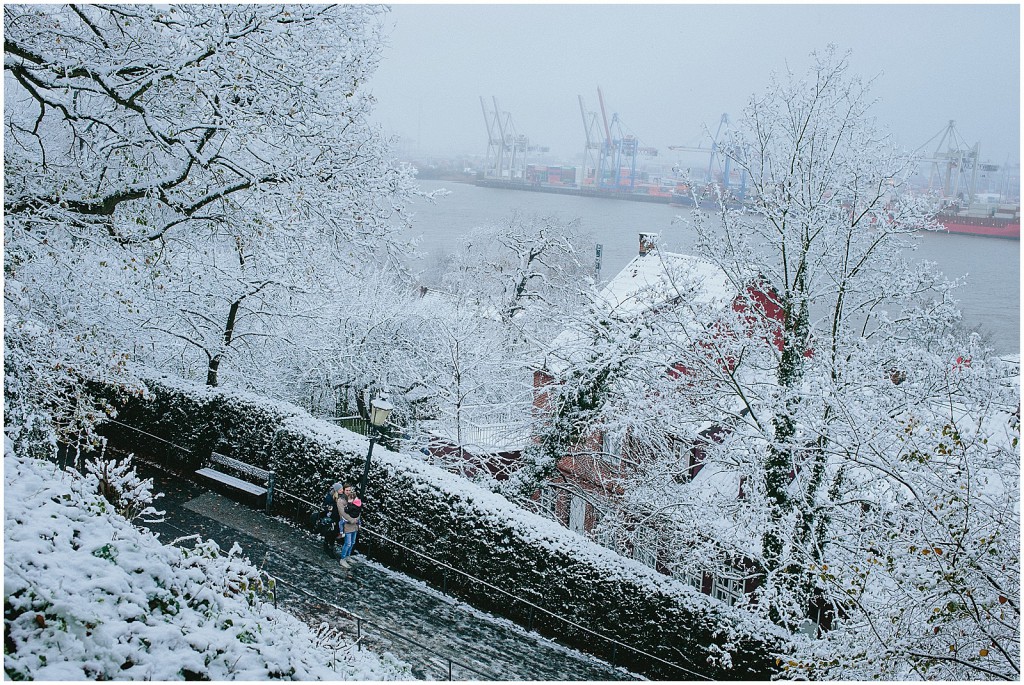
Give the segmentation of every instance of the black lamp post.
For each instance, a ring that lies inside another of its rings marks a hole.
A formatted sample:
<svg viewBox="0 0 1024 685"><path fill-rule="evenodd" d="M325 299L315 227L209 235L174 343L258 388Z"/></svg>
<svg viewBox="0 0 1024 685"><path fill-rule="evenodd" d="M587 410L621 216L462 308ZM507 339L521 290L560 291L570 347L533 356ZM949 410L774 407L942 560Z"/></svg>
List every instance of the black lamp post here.
<svg viewBox="0 0 1024 685"><path fill-rule="evenodd" d="M365 496L369 470L374 443L380 435L379 428L386 423L394 407L383 397L379 397L371 402L370 411L370 417L369 446L361 479L359 485L359 494L361 497Z"/></svg>

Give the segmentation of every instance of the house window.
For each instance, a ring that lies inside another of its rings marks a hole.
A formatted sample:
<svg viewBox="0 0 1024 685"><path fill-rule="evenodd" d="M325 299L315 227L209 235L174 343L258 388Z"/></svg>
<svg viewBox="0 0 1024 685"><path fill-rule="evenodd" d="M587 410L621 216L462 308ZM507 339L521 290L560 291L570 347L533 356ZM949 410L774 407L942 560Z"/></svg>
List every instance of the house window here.
<svg viewBox="0 0 1024 685"><path fill-rule="evenodd" d="M657 556L657 547L654 540L646 540L642 542L638 542L634 549L634 558L644 564L653 568L656 568Z"/></svg>
<svg viewBox="0 0 1024 685"><path fill-rule="evenodd" d="M637 529L634 535L633 542L633 558L650 567L655 568L658 558L658 537L654 530L647 528Z"/></svg>
<svg viewBox="0 0 1024 685"><path fill-rule="evenodd" d="M685 483L691 481L691 447L689 443L677 438L671 438L670 441L672 458L675 464L675 471L674 480L679 483Z"/></svg>
<svg viewBox="0 0 1024 685"><path fill-rule="evenodd" d="M681 573L680 578L683 582L695 588L699 591L703 592L703 573L699 570L686 570Z"/></svg>
<svg viewBox="0 0 1024 685"><path fill-rule="evenodd" d="M731 606L738 604L744 598L743 585L743 580L740 578L715 576L713 580L711 595Z"/></svg>
<svg viewBox="0 0 1024 685"><path fill-rule="evenodd" d="M539 503L540 508L543 513L550 516L553 516L555 512L555 493L553 489L549 487L543 487L540 492Z"/></svg>
<svg viewBox="0 0 1024 685"><path fill-rule="evenodd" d="M596 535L595 539L597 543L604 547L612 550L618 552L619 549L615 527L611 525L605 525L605 520L606 514L597 509L596 514L598 518L597 524L594 531Z"/></svg>
<svg viewBox="0 0 1024 685"><path fill-rule="evenodd" d="M621 437L614 436L608 432L604 432L602 439L602 459L611 466L618 466L621 462L621 456L622 442Z"/></svg>
<svg viewBox="0 0 1024 685"><path fill-rule="evenodd" d="M569 522L569 529L582 535L585 531L585 523L587 507L587 502L583 498L573 495L570 503Z"/></svg>

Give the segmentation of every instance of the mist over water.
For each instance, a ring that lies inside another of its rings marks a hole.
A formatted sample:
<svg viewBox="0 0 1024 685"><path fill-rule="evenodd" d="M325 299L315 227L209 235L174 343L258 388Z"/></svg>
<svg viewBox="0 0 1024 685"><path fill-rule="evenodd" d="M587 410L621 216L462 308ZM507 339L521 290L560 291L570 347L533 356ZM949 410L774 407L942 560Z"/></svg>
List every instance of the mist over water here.
<svg viewBox="0 0 1024 685"><path fill-rule="evenodd" d="M672 220L689 209L662 204L475 187L469 184L421 181L422 190L429 191L446 188L451 194L433 204L419 200L413 207L413 235L421 237L419 246L424 258L411 264L425 283L432 284L443 259L458 247L461 237L476 227L497 222L517 211L525 215L549 216L565 221L580 219L581 230L603 246L600 280L606 281L617 273L637 254L639 232L660 233L660 242L668 250L685 253L692 251L696 236L683 225ZM967 282L957 293L965 327L980 330L1000 354L1020 353L1020 241L946 234L924 234L914 259L934 261L949 279L967 276Z"/></svg>

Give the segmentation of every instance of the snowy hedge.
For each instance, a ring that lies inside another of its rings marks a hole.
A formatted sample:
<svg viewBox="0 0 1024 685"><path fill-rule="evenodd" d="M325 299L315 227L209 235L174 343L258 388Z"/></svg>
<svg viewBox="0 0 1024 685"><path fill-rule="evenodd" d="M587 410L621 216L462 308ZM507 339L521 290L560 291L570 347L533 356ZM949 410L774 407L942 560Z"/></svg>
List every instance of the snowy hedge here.
<svg viewBox="0 0 1024 685"><path fill-rule="evenodd" d="M561 641L653 678L687 679L687 674L552 618L495 590L494 586L593 631L713 679L765 679L775 672L775 655L784 648L784 637L776 628L697 592L692 588L594 544L548 520L525 511L501 497L414 458L376 447L363 514L369 533L360 538L359 549L395 569L427 580L474 606L507 617ZM239 392L186 385L165 379L151 381L148 398L122 397L118 420L158 436L160 441L112 425L108 433L115 445L186 466L212 448L210 440L223 440L229 445L219 449L238 459L276 472L278 488L316 503L333 480L357 480L365 457L366 438L312 418L296 407ZM474 583L403 548L420 552L485 581L492 587ZM188 453L166 443L188 448Z"/></svg>
<svg viewBox="0 0 1024 685"><path fill-rule="evenodd" d="M265 579L240 553L239 547L224 551L211 541L189 541L189 549L162 544L156 537L133 526L97 492L97 478L70 470L60 471L53 463L16 455L9 441L5 442L4 605L4 668L6 680L267 680L408 679L408 667L349 645L334 664L323 656L336 636L322 630L317 633L267 601Z"/></svg>

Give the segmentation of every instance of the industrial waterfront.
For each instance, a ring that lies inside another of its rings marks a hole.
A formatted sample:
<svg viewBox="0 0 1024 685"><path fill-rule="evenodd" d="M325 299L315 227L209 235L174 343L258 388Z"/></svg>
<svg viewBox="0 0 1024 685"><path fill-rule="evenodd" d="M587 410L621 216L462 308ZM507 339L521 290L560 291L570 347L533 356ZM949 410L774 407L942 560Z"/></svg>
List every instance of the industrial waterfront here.
<svg viewBox="0 0 1024 685"><path fill-rule="evenodd" d="M563 220L579 219L582 230L591 234L594 242L603 245L600 279L608 279L621 270L636 253L636 234L645 231L659 233L663 244L670 249L683 253L692 251L695 239L685 220L692 209L662 204L479 187L469 183L434 181L421 181L421 188L427 192L445 188L450 194L433 203L419 202L413 206L413 235L421 236L420 249L425 255L416 268L428 271L458 246L461 237L476 227L496 222L516 211L529 215L551 216ZM934 261L949 279L965 277L967 281L958 292L965 327L978 329L988 336L994 349L1001 354L1018 354L1020 347L1020 246L1019 242L975 236L944 234L921 234L915 259Z"/></svg>

